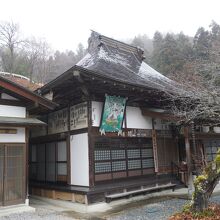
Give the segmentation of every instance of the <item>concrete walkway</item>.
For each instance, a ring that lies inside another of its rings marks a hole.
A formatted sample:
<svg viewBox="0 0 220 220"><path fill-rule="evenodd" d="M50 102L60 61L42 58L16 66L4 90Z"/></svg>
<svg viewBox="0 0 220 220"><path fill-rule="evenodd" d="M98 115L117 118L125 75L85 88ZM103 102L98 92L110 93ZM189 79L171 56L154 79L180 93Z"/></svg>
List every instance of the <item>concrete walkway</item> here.
<svg viewBox="0 0 220 220"><path fill-rule="evenodd" d="M35 208L37 210L34 212L30 212L18 213L10 215L6 217L0 217L0 220L67 220L80 219L99 220L103 219L112 220L131 220L135 219L139 220L148 220L153 219L158 220L167 219L171 215L176 212L181 210L183 205L187 202L187 200L190 196L187 189L185 187L184 189L180 189L173 192L170 190L162 192L144 196L139 196L128 199L123 199L111 202L110 204L102 203L96 204L88 206L78 204L59 200L44 199L36 197L30 199L30 206ZM218 186L215 191L213 195L212 201L220 203L220 187Z"/></svg>

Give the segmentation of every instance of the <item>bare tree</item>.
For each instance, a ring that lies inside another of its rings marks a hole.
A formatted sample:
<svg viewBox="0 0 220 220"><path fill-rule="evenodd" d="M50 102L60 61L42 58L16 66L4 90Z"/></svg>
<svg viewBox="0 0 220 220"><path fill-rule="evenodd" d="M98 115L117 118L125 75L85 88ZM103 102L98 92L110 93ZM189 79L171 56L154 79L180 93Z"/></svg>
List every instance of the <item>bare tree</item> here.
<svg viewBox="0 0 220 220"><path fill-rule="evenodd" d="M167 95L169 100L167 108L176 116L177 123L184 126L188 126L192 123L203 126L211 126L211 127L220 125L220 88L218 79L220 73L217 68L217 64L213 67L214 64L211 65L207 63L195 61L187 64L188 65L187 72L183 75L177 75L173 78L179 82L172 92L165 91ZM209 199L213 191L219 180L220 176L220 151L217 156L216 160L201 169L195 181L194 182L195 190L193 194L191 206L193 211L201 211L206 208L207 208ZM209 69L208 74L204 74L204 71L200 71L205 69ZM194 150L194 154L196 154L196 150Z"/></svg>
<svg viewBox="0 0 220 220"><path fill-rule="evenodd" d="M40 41L38 44L38 59L37 63L35 67L34 77L38 82L43 83L45 82L45 80L50 72L50 66L48 61L49 59L50 54L51 56L51 51L50 47L46 41Z"/></svg>
<svg viewBox="0 0 220 220"><path fill-rule="evenodd" d="M15 67L15 63L16 53L15 51L18 47L21 42L19 35L19 25L12 22L3 22L1 23L0 24L0 38L1 54L1 58L2 64L4 71L11 72L11 73L14 72Z"/></svg>
<svg viewBox="0 0 220 220"><path fill-rule="evenodd" d="M45 69L42 65L46 65L45 63L49 56L50 52L50 48L46 41L41 39L37 39L33 37L31 38L26 40L25 43L24 52L26 57L27 67L27 73L31 81L33 80L33 76L36 79L40 79L39 75L42 76L46 74Z"/></svg>

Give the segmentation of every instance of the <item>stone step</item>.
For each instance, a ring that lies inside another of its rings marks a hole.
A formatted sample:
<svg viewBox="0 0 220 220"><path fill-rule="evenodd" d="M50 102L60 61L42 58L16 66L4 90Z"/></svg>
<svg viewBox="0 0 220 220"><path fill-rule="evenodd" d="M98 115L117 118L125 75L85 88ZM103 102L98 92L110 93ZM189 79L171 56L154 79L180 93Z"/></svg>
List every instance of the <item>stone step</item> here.
<svg viewBox="0 0 220 220"><path fill-rule="evenodd" d="M178 184L165 184L167 185L162 185L153 187L138 189L140 190L135 190L127 192L118 193L116 194L106 195L105 198L107 203L111 202L113 200L121 198L127 198L138 195L147 193L156 192L161 190L172 189L174 192L174 190L177 185Z"/></svg>

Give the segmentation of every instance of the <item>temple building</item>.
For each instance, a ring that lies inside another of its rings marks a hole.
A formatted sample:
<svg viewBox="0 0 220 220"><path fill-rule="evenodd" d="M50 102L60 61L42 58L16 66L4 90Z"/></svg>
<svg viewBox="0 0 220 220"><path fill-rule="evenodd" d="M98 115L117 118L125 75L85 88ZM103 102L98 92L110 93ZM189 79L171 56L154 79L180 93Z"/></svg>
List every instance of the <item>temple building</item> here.
<svg viewBox="0 0 220 220"><path fill-rule="evenodd" d="M88 204L100 201L108 201L116 197L115 192L119 193L118 197L123 196L123 192L135 190L139 193L144 192L152 192L160 190L173 188L180 183L171 174L171 163L179 164L180 158L179 144L172 129L172 123L167 112L164 108L165 102L164 95L166 90L171 90L175 87L175 83L152 68L144 62L143 51L139 48L126 44L96 33L92 32L89 42L87 55L75 65L61 75L36 91L41 95L60 105L55 109L46 114L40 114L40 119L49 125L44 129L32 129L30 141L30 193L34 195L43 196L51 198L68 200Z"/></svg>

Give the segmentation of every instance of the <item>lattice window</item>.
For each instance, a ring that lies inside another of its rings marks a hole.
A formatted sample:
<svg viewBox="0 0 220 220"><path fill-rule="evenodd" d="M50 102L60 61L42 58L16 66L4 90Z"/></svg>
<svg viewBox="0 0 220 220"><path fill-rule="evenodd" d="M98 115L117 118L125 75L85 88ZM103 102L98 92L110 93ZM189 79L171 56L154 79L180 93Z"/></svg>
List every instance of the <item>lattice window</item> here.
<svg viewBox="0 0 220 220"><path fill-rule="evenodd" d="M121 171L126 170L126 161L116 161L112 162L112 171Z"/></svg>
<svg viewBox="0 0 220 220"><path fill-rule="evenodd" d="M95 163L95 173L104 173L111 172L111 162L102 162L98 163Z"/></svg>
<svg viewBox="0 0 220 220"><path fill-rule="evenodd" d="M154 167L154 160L150 158L148 159L146 159L142 160L142 167L145 168L150 168Z"/></svg>
<svg viewBox="0 0 220 220"><path fill-rule="evenodd" d="M129 160L128 163L128 169L140 169L141 167L141 160Z"/></svg>
<svg viewBox="0 0 220 220"><path fill-rule="evenodd" d="M140 149L130 149L132 150L127 150L127 154L129 159L132 158L140 158Z"/></svg>
<svg viewBox="0 0 220 220"><path fill-rule="evenodd" d="M95 159L96 161L105 160L110 160L111 159L110 154L110 150L96 150L95 153Z"/></svg>
<svg viewBox="0 0 220 220"><path fill-rule="evenodd" d="M111 151L112 157L112 159L125 159L125 150L113 150Z"/></svg>
<svg viewBox="0 0 220 220"><path fill-rule="evenodd" d="M153 157L153 149L142 149L142 157Z"/></svg>

